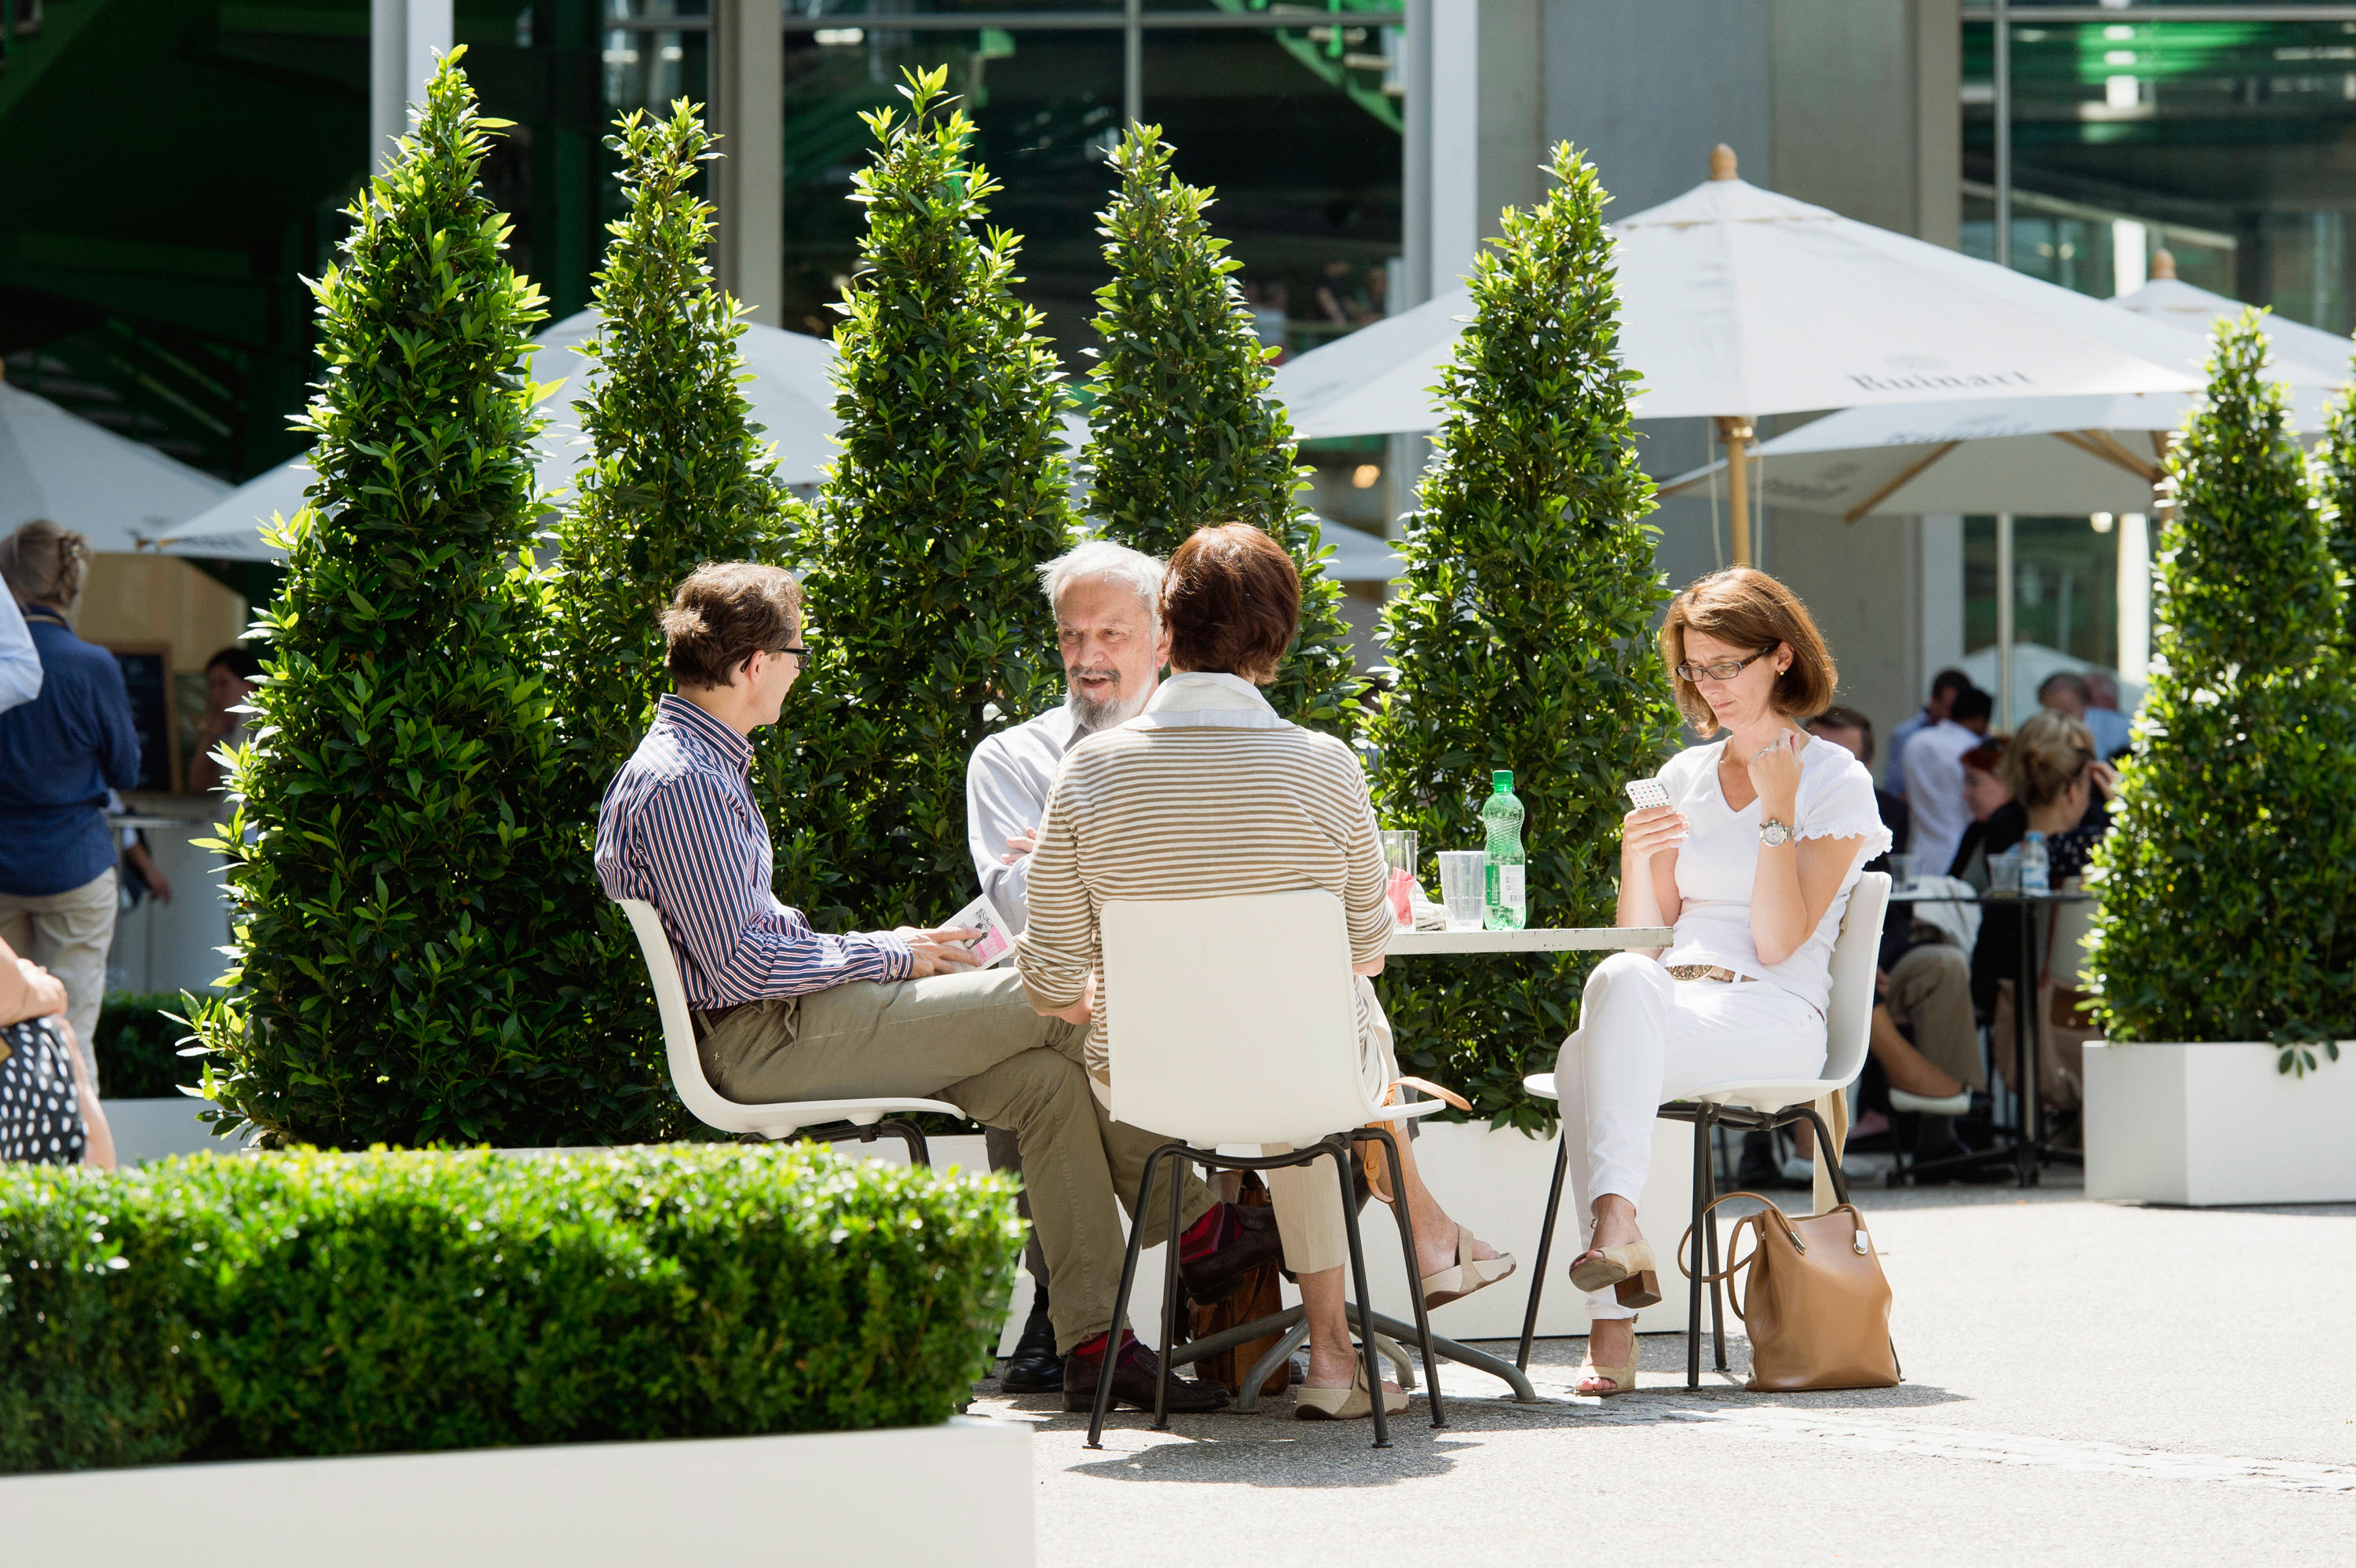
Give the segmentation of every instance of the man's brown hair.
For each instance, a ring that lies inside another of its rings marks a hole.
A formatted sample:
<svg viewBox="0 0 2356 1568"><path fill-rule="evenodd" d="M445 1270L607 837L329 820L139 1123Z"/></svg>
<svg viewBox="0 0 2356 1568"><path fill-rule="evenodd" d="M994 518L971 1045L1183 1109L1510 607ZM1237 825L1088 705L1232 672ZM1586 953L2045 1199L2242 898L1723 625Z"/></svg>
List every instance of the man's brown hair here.
<svg viewBox="0 0 2356 1568"><path fill-rule="evenodd" d="M1671 672L1677 705L1697 733L1708 736L1719 727L1716 717L1694 684L1674 675L1676 665L1686 661L1685 636L1687 628L1742 649L1746 656L1784 644L1790 646L1794 662L1777 678L1772 702L1776 713L1786 718L1820 713L1832 702L1837 681L1836 664L1801 600L1777 580L1756 569L1739 567L1720 571L1699 579L1674 597L1658 637L1662 658Z"/></svg>
<svg viewBox="0 0 2356 1568"><path fill-rule="evenodd" d="M1860 734L1863 749L1860 761L1869 766L1873 761L1875 751L1875 731L1870 719L1860 710L1852 707L1837 705L1824 710L1807 721L1810 729L1820 727L1856 731Z"/></svg>
<svg viewBox="0 0 2356 1568"><path fill-rule="evenodd" d="M703 688L726 687L756 651L776 653L799 642L801 591L797 579L785 569L742 561L704 564L680 582L659 620L668 645L668 667L676 685Z"/></svg>
<svg viewBox="0 0 2356 1568"><path fill-rule="evenodd" d="M1161 599L1161 616L1172 637L1172 663L1182 669L1229 673L1261 686L1270 683L1297 631L1300 595L1299 573L1289 553L1259 528L1238 522L1197 529L1173 554L1165 571Z"/></svg>

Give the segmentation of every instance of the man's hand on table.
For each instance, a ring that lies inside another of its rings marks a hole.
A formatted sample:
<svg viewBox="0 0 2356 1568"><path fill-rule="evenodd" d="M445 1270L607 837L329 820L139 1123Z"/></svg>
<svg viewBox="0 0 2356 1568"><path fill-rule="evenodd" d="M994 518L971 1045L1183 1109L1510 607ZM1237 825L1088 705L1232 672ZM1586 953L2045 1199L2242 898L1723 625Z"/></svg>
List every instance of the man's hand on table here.
<svg viewBox="0 0 2356 1568"><path fill-rule="evenodd" d="M926 930L904 925L892 933L908 944L914 959L909 977L925 977L976 967L977 962L974 954L962 944L979 938L984 933L971 928L938 928Z"/></svg>

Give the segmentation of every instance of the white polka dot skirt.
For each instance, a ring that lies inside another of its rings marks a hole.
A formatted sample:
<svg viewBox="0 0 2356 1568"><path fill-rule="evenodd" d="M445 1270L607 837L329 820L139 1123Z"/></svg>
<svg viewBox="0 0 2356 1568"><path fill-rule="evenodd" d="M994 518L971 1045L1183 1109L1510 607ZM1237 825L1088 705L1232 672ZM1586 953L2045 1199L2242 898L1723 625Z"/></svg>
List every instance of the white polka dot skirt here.
<svg viewBox="0 0 2356 1568"><path fill-rule="evenodd" d="M9 1053L0 1063L0 1160L37 1163L78 1164L83 1159L86 1139L85 1123L66 1046L46 1020L33 1020L0 1029L0 1040Z"/></svg>

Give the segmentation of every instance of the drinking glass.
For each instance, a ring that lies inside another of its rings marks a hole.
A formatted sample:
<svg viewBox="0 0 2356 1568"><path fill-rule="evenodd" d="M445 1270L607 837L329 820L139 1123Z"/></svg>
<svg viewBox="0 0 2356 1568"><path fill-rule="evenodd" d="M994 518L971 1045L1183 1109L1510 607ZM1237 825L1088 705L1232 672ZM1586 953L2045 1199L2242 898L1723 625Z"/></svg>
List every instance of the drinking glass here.
<svg viewBox="0 0 2356 1568"><path fill-rule="evenodd" d="M1483 928L1485 911L1485 874L1487 856L1484 850L1439 852L1442 899L1446 911L1448 931L1477 931Z"/></svg>
<svg viewBox="0 0 2356 1568"><path fill-rule="evenodd" d="M1413 896L1417 876L1419 836L1416 830L1382 830L1381 838L1387 872L1387 889L1397 924L1410 928L1414 923Z"/></svg>
<svg viewBox="0 0 2356 1568"><path fill-rule="evenodd" d="M1888 857L1894 886L1900 889L1910 888L1915 880L1917 856L1912 852L1892 851Z"/></svg>
<svg viewBox="0 0 2356 1568"><path fill-rule="evenodd" d="M1991 891L1997 893L2017 894L2021 891L2021 852L2015 848L1990 858L1988 863L1991 879Z"/></svg>

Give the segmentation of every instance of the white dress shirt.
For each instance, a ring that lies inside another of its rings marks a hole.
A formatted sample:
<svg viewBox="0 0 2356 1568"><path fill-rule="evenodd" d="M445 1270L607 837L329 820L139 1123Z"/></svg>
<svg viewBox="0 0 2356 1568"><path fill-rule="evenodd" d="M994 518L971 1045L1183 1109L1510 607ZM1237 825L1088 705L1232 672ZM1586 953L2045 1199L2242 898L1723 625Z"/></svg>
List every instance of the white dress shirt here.
<svg viewBox="0 0 2356 1568"><path fill-rule="evenodd" d="M1012 934L1020 935L1027 927L1029 855L1005 864L1008 838L1035 829L1042 821L1051 787L1067 749L1094 731L1082 731L1068 706L1060 706L1033 720L988 736L976 748L969 763L968 789L969 846L980 888L1004 918Z"/></svg>
<svg viewBox="0 0 2356 1568"><path fill-rule="evenodd" d="M43 685L43 668L21 612L11 595L0 591L0 712L37 699Z"/></svg>
<svg viewBox="0 0 2356 1568"><path fill-rule="evenodd" d="M1919 732L1906 745L1903 766L1912 825L1911 844L1924 874L1945 875L1973 819L1965 799L1962 756L1980 744L1984 737L1949 719Z"/></svg>

